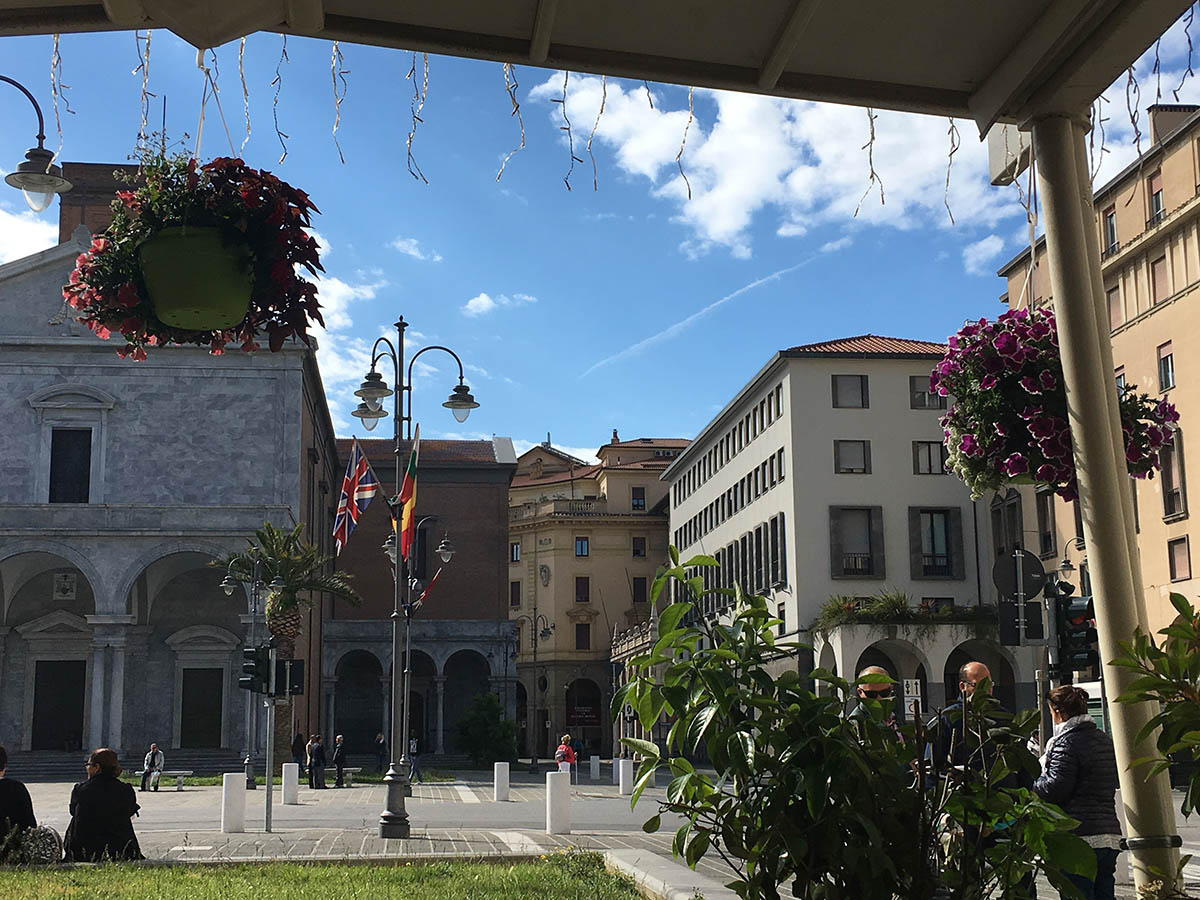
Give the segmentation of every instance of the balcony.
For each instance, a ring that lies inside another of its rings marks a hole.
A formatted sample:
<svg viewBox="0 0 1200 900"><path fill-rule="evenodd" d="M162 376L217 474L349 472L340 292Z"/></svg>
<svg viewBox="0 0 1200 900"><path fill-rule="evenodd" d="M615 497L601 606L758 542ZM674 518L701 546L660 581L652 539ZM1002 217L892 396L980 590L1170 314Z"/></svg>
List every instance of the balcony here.
<svg viewBox="0 0 1200 900"><path fill-rule="evenodd" d="M927 577L948 576L952 575L952 568L948 554L922 554L922 574Z"/></svg>
<svg viewBox="0 0 1200 900"><path fill-rule="evenodd" d="M842 553L842 575L848 577L871 577L873 573L873 562L871 553Z"/></svg>
<svg viewBox="0 0 1200 900"><path fill-rule="evenodd" d="M509 521L515 521L551 517L587 517L608 515L607 498L584 500L557 499L527 503L509 508Z"/></svg>
<svg viewBox="0 0 1200 900"><path fill-rule="evenodd" d="M1164 208L1155 211L1151 214L1150 218L1146 220L1146 228L1147 230L1155 226L1164 220L1166 217Z"/></svg>
<svg viewBox="0 0 1200 900"><path fill-rule="evenodd" d="M1114 241L1102 250L1102 260L1106 259L1118 253L1121 247L1120 242Z"/></svg>

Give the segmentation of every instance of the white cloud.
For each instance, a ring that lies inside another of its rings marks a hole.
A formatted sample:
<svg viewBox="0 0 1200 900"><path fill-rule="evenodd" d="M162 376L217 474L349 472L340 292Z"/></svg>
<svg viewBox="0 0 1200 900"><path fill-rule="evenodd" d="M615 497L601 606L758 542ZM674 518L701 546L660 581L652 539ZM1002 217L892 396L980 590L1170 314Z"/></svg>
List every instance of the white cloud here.
<svg viewBox="0 0 1200 900"><path fill-rule="evenodd" d="M433 262L439 262L444 258L435 251L422 247L417 239L412 238L397 237L390 242L388 246L418 260Z"/></svg>
<svg viewBox="0 0 1200 900"><path fill-rule="evenodd" d="M829 241L824 244L820 247L820 252L825 253L832 253L847 248L853 244L853 238L847 235L837 239Z"/></svg>
<svg viewBox="0 0 1200 900"><path fill-rule="evenodd" d="M0 207L0 265L55 246L58 242L58 227L56 223L48 221L29 211L14 213Z"/></svg>
<svg viewBox="0 0 1200 900"><path fill-rule="evenodd" d="M1004 241L999 235L991 234L986 237L967 246L963 249L962 254L964 267L967 273L973 275L994 275L993 264L1004 248Z"/></svg>
<svg viewBox="0 0 1200 900"><path fill-rule="evenodd" d="M514 293L511 297L507 295L498 295L494 298L485 292L481 293L467 301L462 307L463 313L469 317L478 317L489 313L498 308L516 307L537 302L537 298L524 293Z"/></svg>
<svg viewBox="0 0 1200 900"><path fill-rule="evenodd" d="M669 104L686 105L682 92L665 87L651 110L642 87L610 82L594 145L609 148L621 173L647 180L651 194L675 207L674 221L689 232L680 249L693 258L720 247L740 259L752 255L750 225L765 212L775 217L777 235L801 236L817 225L861 223L905 229L949 226L948 202L960 226L991 228L998 220L1021 213L1013 192L996 190L988 184L986 149L976 138L971 123L960 123L961 145L955 154L948 196L945 187L949 139L946 119L885 111L876 113L873 158L887 201L881 205L877 181L868 194L867 113L854 107L696 89L696 116L689 126L686 108L668 109ZM571 76L566 105L571 122L594 122L601 98L599 77ZM561 124L561 106L549 102L561 96L562 75L557 73L533 89L530 98L547 102L549 122L557 129ZM688 130L682 161L686 184L675 161L686 126Z"/></svg>

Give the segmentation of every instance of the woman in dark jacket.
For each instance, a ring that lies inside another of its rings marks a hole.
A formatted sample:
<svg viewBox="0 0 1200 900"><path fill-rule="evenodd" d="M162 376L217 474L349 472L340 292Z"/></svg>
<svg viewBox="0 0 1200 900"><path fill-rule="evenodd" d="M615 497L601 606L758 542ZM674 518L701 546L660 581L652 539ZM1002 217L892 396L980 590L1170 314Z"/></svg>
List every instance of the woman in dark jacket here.
<svg viewBox="0 0 1200 900"><path fill-rule="evenodd" d="M1039 796L1062 807L1069 816L1081 822L1074 832L1086 841L1095 851L1097 867L1095 880L1075 875L1066 876L1080 889L1085 900L1113 900L1115 871L1120 839L1120 823L1116 813L1115 795L1118 785L1118 774L1113 743L1109 735L1098 728L1087 712L1088 692L1074 686L1063 686L1049 691L1048 702L1055 727L1043 758L1043 774L1035 781L1034 790Z"/></svg>
<svg viewBox="0 0 1200 900"><path fill-rule="evenodd" d="M107 860L135 860L143 858L131 821L139 809L132 786L119 780L121 772L116 752L105 747L91 752L86 764L88 780L74 786L70 800L71 819L65 841L65 858L69 861L97 862Z"/></svg>

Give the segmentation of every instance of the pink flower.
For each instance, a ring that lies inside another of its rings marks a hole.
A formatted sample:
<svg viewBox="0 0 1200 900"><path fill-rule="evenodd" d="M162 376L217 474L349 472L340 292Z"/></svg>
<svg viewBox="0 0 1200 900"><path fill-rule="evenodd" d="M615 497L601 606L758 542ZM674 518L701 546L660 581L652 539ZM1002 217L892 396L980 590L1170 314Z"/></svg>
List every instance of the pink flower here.
<svg viewBox="0 0 1200 900"><path fill-rule="evenodd" d="M126 283L119 288L117 294L117 303L122 306L129 308L137 306L142 301L135 287L132 283Z"/></svg>
<svg viewBox="0 0 1200 900"><path fill-rule="evenodd" d="M1058 471L1056 467L1048 463L1039 466L1037 470L1035 476L1039 482L1048 483L1055 483L1058 479L1056 478Z"/></svg>
<svg viewBox="0 0 1200 900"><path fill-rule="evenodd" d="M960 441L959 449L965 456L977 456L982 452L975 435L971 434L964 434Z"/></svg>
<svg viewBox="0 0 1200 900"><path fill-rule="evenodd" d="M1013 453L1003 461L1003 469L1008 476L1013 477L1020 475L1025 474L1029 471L1029 463L1026 457L1020 453Z"/></svg>
<svg viewBox="0 0 1200 900"><path fill-rule="evenodd" d="M1052 391L1057 385L1057 381L1052 373L1047 369L1043 369L1039 376L1039 383L1043 391Z"/></svg>
<svg viewBox="0 0 1200 900"><path fill-rule="evenodd" d="M992 345L999 354L1004 357L1011 358L1019 352L1019 345L1016 337L1011 333L1006 331L1001 333L992 341Z"/></svg>
<svg viewBox="0 0 1200 900"><path fill-rule="evenodd" d="M984 390L989 390L993 388L998 384L998 380L994 374L987 374L980 380L980 388Z"/></svg>
<svg viewBox="0 0 1200 900"><path fill-rule="evenodd" d="M1029 375L1021 377L1019 381L1020 385L1027 393L1035 395L1041 394L1041 387L1038 381Z"/></svg>

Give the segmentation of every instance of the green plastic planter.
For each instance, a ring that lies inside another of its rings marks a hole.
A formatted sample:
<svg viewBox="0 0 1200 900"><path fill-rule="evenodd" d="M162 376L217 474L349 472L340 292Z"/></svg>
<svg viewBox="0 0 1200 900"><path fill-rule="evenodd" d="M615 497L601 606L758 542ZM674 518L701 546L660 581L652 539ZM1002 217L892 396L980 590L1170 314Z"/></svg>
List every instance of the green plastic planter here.
<svg viewBox="0 0 1200 900"><path fill-rule="evenodd" d="M166 325L181 329L201 331L230 329L245 318L251 298L253 276L248 248L229 242L220 229L213 227L176 226L165 228L141 244L139 251L142 271L150 301L158 318Z"/></svg>

